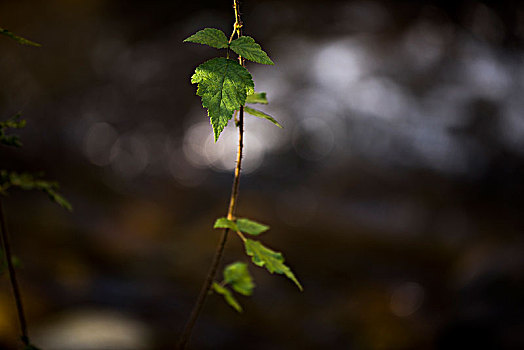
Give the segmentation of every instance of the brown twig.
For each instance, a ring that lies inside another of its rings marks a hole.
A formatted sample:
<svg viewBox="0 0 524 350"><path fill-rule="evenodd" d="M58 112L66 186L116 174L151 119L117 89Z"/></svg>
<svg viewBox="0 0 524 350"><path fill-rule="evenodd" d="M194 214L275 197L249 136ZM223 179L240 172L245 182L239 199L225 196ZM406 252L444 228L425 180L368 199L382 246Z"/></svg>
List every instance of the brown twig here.
<svg viewBox="0 0 524 350"><path fill-rule="evenodd" d="M21 334L21 340L25 345L29 345L29 341L26 320L21 295L16 276L16 273L12 261L12 255L7 224L2 202L0 199L0 214L1 240L5 256L5 260L12 289L13 295L16 305Z"/></svg>
<svg viewBox="0 0 524 350"><path fill-rule="evenodd" d="M228 237L229 229L225 228L223 232L212 263L205 281L202 287L197 300L183 331L178 344L178 349L185 349L190 338L192 331L204 305L219 266ZM238 199L238 193L241 167L243 150L243 127L244 111L242 106L240 109L238 125L239 129L239 141L237 153L237 160L234 175L235 173L232 189L227 217L228 219L233 220Z"/></svg>

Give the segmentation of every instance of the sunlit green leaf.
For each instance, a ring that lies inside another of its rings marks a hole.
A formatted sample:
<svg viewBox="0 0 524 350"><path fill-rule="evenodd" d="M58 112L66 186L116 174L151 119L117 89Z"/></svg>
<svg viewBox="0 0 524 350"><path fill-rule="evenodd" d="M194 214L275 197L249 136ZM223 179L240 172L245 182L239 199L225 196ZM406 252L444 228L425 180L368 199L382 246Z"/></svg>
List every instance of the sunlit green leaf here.
<svg viewBox="0 0 524 350"><path fill-rule="evenodd" d="M238 302L235 298L230 290L222 286L215 282L214 281L212 287L215 292L222 295L227 303L232 307L238 312L242 312L242 308Z"/></svg>
<svg viewBox="0 0 524 350"><path fill-rule="evenodd" d="M243 36L231 41L230 48L239 55L247 59L258 63L265 64L273 65L274 64L267 54L262 50L260 45L256 43L254 39L248 36Z"/></svg>
<svg viewBox="0 0 524 350"><path fill-rule="evenodd" d="M239 231L252 235L258 235L268 230L269 230L270 227L246 218L240 218L236 220L236 224L238 228Z"/></svg>
<svg viewBox="0 0 524 350"><path fill-rule="evenodd" d="M284 264L284 259L282 253L274 251L266 247L257 241L247 239L244 242L247 255L251 256L254 264L261 267L265 267L270 273L274 273L283 274L293 281L302 292L303 288L289 267Z"/></svg>
<svg viewBox="0 0 524 350"><path fill-rule="evenodd" d="M250 73L236 61L224 58L214 58L204 63L197 67L191 81L194 84L198 84L197 95L202 97L202 106L207 108L211 123L213 127L215 138L216 142L220 134L232 117L234 111L238 109L245 104L246 96L254 92L254 84Z"/></svg>
<svg viewBox="0 0 524 350"><path fill-rule="evenodd" d="M220 218L215 221L214 228L228 228L232 230L237 231L239 230L235 222L228 219L224 217L223 217L221 218Z"/></svg>
<svg viewBox="0 0 524 350"><path fill-rule="evenodd" d="M254 109L246 106L245 108L244 106L244 111L249 114L257 117L265 119L271 122L277 126L281 128L283 128L274 118L267 114L259 110Z"/></svg>
<svg viewBox="0 0 524 350"><path fill-rule="evenodd" d="M210 46L219 49L223 48L227 48L229 44L228 40L225 34L220 30L213 28L206 28L201 30L184 40L184 42L189 42L202 44Z"/></svg>
<svg viewBox="0 0 524 350"><path fill-rule="evenodd" d="M246 104L250 103L253 104L257 104L255 103L262 104L268 104L268 101L266 96L266 92L255 92L255 93L248 95L246 99Z"/></svg>
<svg viewBox="0 0 524 350"><path fill-rule="evenodd" d="M237 262L227 266L224 270L224 281L232 286L233 289L237 292L247 296L251 295L255 286L252 278L247 268L247 264L241 262Z"/></svg>

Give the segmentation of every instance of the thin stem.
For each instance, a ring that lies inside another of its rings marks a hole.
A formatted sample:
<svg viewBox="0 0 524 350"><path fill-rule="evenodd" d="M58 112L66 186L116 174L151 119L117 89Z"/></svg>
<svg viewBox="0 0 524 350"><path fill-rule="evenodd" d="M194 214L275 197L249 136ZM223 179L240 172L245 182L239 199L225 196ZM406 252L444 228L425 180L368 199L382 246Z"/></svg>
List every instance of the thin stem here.
<svg viewBox="0 0 524 350"><path fill-rule="evenodd" d="M197 300L181 335L177 348L181 350L186 348L189 341L196 322L202 310L209 293L221 260L228 237L229 229L225 228L223 232L215 253L212 263L207 276L201 289ZM237 151L237 159L227 215L228 220L234 220L238 198L240 174L241 170L243 153L243 141L244 127L243 123L244 117L244 109L242 105L240 108L238 122L236 119L236 111L235 114L235 122L238 127L239 133L239 139ZM235 32L239 38L242 34L241 29L242 25L240 17L238 0L234 0L235 22L233 27L233 31L228 42L232 42ZM243 61L239 55L239 61L241 65Z"/></svg>
<svg viewBox="0 0 524 350"><path fill-rule="evenodd" d="M224 250L228 235L230 229L224 229L218 246L216 251L209 271L205 281L201 289L197 300L181 335L177 348L181 350L186 348L188 342L195 324L202 310L214 279Z"/></svg>
<svg viewBox="0 0 524 350"><path fill-rule="evenodd" d="M227 240L229 231L226 227L223 232L216 251L209 271L205 281L200 291L198 298L181 335L177 348L181 350L186 348L191 336L192 331L205 303L210 290L222 257ZM233 220L235 216L235 212L238 200L240 174L243 154L243 128L244 110L241 106L240 111L238 124L239 132L239 140L237 152L237 159L234 173L234 177L227 216L228 219Z"/></svg>
<svg viewBox="0 0 524 350"><path fill-rule="evenodd" d="M240 108L239 118L237 123L239 131L238 144L236 165L234 173L234 179L231 193L230 200L227 217L230 220L234 220L234 214L235 214L238 197L238 193L240 176L242 162L243 150L243 141L244 127L243 123L244 115L244 109L242 105Z"/></svg>
<svg viewBox="0 0 524 350"><path fill-rule="evenodd" d="M14 267L12 263L12 256L6 219L4 212L2 201L0 199L0 218L1 236L1 240L5 256L5 260L7 267L13 294L15 300L18 316L21 334L21 340L25 345L29 345L29 341L27 329L27 325L24 312L22 300L18 284Z"/></svg>

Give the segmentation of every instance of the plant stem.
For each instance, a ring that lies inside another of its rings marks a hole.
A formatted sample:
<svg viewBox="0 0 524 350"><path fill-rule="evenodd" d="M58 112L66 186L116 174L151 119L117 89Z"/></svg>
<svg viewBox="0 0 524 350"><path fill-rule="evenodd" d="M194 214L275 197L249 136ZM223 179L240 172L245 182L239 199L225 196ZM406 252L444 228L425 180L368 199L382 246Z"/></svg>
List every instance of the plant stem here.
<svg viewBox="0 0 524 350"><path fill-rule="evenodd" d="M209 271L205 281L202 287L197 300L183 331L178 344L178 349L185 349L190 338L192 331L205 303L207 297L209 293L224 251L228 236L229 231L226 227L223 232L216 251ZM240 175L243 152L243 128L244 110L242 106L240 109L238 125L239 131L239 141L238 145L236 165L234 173L234 177L227 216L228 220L233 220L235 215L236 206L238 201L238 195Z"/></svg>
<svg viewBox="0 0 524 350"><path fill-rule="evenodd" d="M224 251L229 232L227 227L223 232L215 253L212 263L207 276L201 289L197 300L187 321L178 343L177 349L185 349L190 339L193 329L208 296ZM239 184L242 161L243 153L244 121L244 106L240 107L238 122L235 115L235 123L239 131L239 139L237 153L236 166L234 172L234 176L227 215L228 220L234 220L238 197ZM229 42L233 40L235 32L239 38L242 34L241 30L242 24L240 17L239 6L238 0L234 0L235 24L234 22L233 31L230 37ZM239 55L239 62L243 66L243 59Z"/></svg>
<svg viewBox="0 0 524 350"><path fill-rule="evenodd" d="M1 236L1 240L5 256L5 260L7 267L13 294L15 300L18 316L21 334L21 340L25 345L29 345L29 341L27 329L27 325L25 317L21 295L16 276L16 273L12 261L12 256L10 244L9 239L9 234L7 228L7 224L3 206L1 199L0 201L0 218Z"/></svg>

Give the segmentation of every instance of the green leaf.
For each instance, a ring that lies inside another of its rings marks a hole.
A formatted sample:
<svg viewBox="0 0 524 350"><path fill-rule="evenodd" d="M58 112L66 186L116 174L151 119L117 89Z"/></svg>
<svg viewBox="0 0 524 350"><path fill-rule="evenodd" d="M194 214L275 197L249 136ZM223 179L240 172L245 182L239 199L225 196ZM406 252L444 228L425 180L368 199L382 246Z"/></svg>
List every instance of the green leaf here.
<svg viewBox="0 0 524 350"><path fill-rule="evenodd" d="M238 229L242 232L252 235L258 235L268 230L269 230L270 227L248 219L246 218L239 218L236 222Z"/></svg>
<svg viewBox="0 0 524 350"><path fill-rule="evenodd" d="M247 255L252 257L252 260L255 265L266 268L271 273L283 274L293 281L302 292L303 288L289 267L284 264L284 258L282 253L274 251L266 247L257 241L247 239L244 242Z"/></svg>
<svg viewBox="0 0 524 350"><path fill-rule="evenodd" d="M25 45L39 47L41 47L41 44L34 42L19 36L13 33L6 29L0 28L0 34L2 34L16 41L20 44Z"/></svg>
<svg viewBox="0 0 524 350"><path fill-rule="evenodd" d="M229 289L226 288L222 286L215 282L214 281L212 287L215 292L222 295L227 303L232 307L238 312L242 312L242 308Z"/></svg>
<svg viewBox="0 0 524 350"><path fill-rule="evenodd" d="M254 116L265 119L271 122L277 126L281 128L283 128L274 118L267 114L259 110L251 108L246 106L244 109L245 112Z"/></svg>
<svg viewBox="0 0 524 350"><path fill-rule="evenodd" d="M10 187L17 187L24 190L39 190L47 194L50 199L54 202L72 212L72 205L61 195L56 191L59 187L58 183L46 181L39 178L39 175L35 175L28 173L23 173L9 172L5 170L0 170L0 193L5 194Z"/></svg>
<svg viewBox="0 0 524 350"><path fill-rule="evenodd" d="M6 135L6 131L9 129L20 129L26 126L26 120L22 119L20 113L16 114L16 115L5 121L0 122L0 143L5 145L17 147L21 147L22 144L18 135Z"/></svg>
<svg viewBox="0 0 524 350"><path fill-rule="evenodd" d="M194 84L198 84L197 95L202 97L202 106L207 108L211 123L213 127L216 142L220 134L232 117L234 111L238 109L245 104L246 96L254 92L254 84L251 75L247 70L234 60L223 58L215 58L203 63L197 67L191 81Z"/></svg>
<svg viewBox="0 0 524 350"><path fill-rule="evenodd" d="M241 262L237 262L227 266L224 270L224 281L232 286L235 291L239 293L247 296L251 295L255 286L252 278L247 268L247 264Z"/></svg>
<svg viewBox="0 0 524 350"><path fill-rule="evenodd" d="M206 28L201 30L189 37L184 40L184 42L189 42L207 45L219 49L223 48L227 48L229 45L228 39L227 39L225 34L220 30L213 28Z"/></svg>
<svg viewBox="0 0 524 350"><path fill-rule="evenodd" d="M214 226L215 230L217 228L228 228L235 231L239 231L239 230L235 222L228 219L224 217L223 217L216 220Z"/></svg>
<svg viewBox="0 0 524 350"><path fill-rule="evenodd" d="M234 52L243 57L247 59L258 63L272 65L274 64L267 54L262 50L260 45L256 43L254 39L248 36L243 36L236 39L231 42L230 47Z"/></svg>
<svg viewBox="0 0 524 350"><path fill-rule="evenodd" d="M255 103L264 104L268 104L268 101L266 97L266 93L264 92L255 92L255 93L248 95L246 99L246 104L248 103L257 104Z"/></svg>

